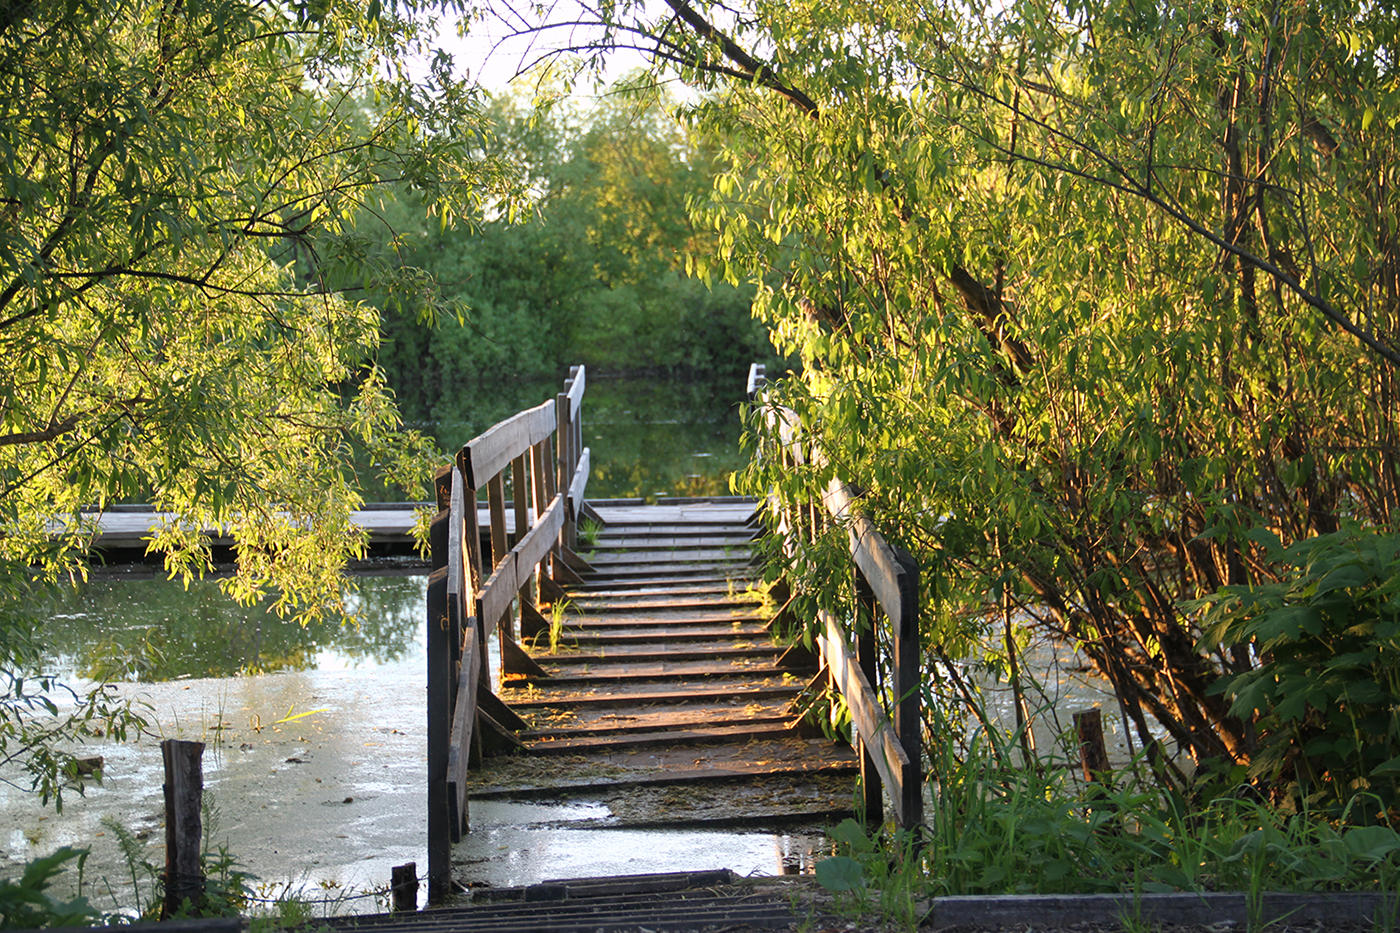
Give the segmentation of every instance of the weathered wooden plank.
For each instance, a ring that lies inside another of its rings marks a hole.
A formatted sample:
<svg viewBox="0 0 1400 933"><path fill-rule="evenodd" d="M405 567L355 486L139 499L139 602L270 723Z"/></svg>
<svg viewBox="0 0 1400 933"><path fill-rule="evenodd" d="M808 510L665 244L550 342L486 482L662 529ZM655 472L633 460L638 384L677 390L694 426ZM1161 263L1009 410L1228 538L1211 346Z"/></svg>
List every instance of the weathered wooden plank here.
<svg viewBox="0 0 1400 933"><path fill-rule="evenodd" d="M476 717L480 665L477 655L477 639L474 632L475 620L470 620L464 641L462 663L458 680L457 695L448 738L447 781L449 785L449 800L453 808L449 819L452 842L458 842L466 828L468 811L466 799L467 769Z"/></svg>
<svg viewBox="0 0 1400 933"><path fill-rule="evenodd" d="M203 772L202 757L205 746L202 742L173 739L165 739L160 744L164 769L164 805L166 850L165 897L161 912L162 919L167 919L185 909L200 906L205 894L205 880L201 861Z"/></svg>
<svg viewBox="0 0 1400 933"><path fill-rule="evenodd" d="M499 474L510 462L547 436L556 428L555 401L549 400L536 407L523 411L495 425L467 443L462 449L462 463L468 485L476 489L484 487L490 478Z"/></svg>
<svg viewBox="0 0 1400 933"><path fill-rule="evenodd" d="M846 700L861 739L872 752L872 759L883 781L890 789L897 817L901 825L906 825L904 788L908 782L910 762L872 687L849 650L838 620L823 609L817 616L825 628L819 639L823 656L842 695Z"/></svg>
<svg viewBox="0 0 1400 933"><path fill-rule="evenodd" d="M446 543L447 548L448 594L458 598L459 602L465 596L465 556L463 552L463 539L466 527L465 514L468 507L465 499L464 482L460 471L454 468L451 472L449 500L449 524Z"/></svg>
<svg viewBox="0 0 1400 933"><path fill-rule="evenodd" d="M497 626L509 609L518 589L516 582L517 578L516 560L513 552L507 554L489 578L483 583L476 602L478 620L489 631L492 626Z"/></svg>
<svg viewBox="0 0 1400 933"><path fill-rule="evenodd" d="M579 411L586 387L586 375L584 366L580 365L571 369L571 383L567 392L570 402L573 420L577 420Z"/></svg>
<svg viewBox="0 0 1400 933"><path fill-rule="evenodd" d="M529 489L527 477L527 464L529 449L511 462L512 505L514 516L514 525L517 536L526 532L530 527Z"/></svg>
<svg viewBox="0 0 1400 933"><path fill-rule="evenodd" d="M887 616L894 621L904 618L908 612L900 579L903 569L895 553L869 519L857 511L849 487L841 480L833 478L822 498L831 515L846 524L852 557Z"/></svg>
<svg viewBox="0 0 1400 933"><path fill-rule="evenodd" d="M584 496L590 472L591 454L590 448L584 447L580 453L577 465L570 483L568 491L568 517L570 521L576 521L584 501Z"/></svg>
<svg viewBox="0 0 1400 933"><path fill-rule="evenodd" d="M572 409L568 391L559 393L556 402L557 425L556 440L556 476L555 485L557 490L566 492L570 485L575 464L572 447L572 432L571 425ZM561 529L560 544L569 543Z"/></svg>
<svg viewBox="0 0 1400 933"><path fill-rule="evenodd" d="M533 572L535 567L546 557L557 542L557 538L564 519L564 504L562 496L556 495L535 525L517 544L512 553L516 556L515 572L517 589Z"/></svg>

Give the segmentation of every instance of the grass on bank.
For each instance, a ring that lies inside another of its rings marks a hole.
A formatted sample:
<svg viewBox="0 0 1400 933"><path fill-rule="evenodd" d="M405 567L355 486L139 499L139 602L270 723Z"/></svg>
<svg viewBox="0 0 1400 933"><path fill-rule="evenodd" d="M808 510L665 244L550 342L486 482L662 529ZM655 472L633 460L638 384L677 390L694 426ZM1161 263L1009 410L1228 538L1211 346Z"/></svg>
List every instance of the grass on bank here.
<svg viewBox="0 0 1400 933"><path fill-rule="evenodd" d="M1160 788L1137 768L1124 770L1109 784L1084 782L1064 761L1041 760L1024 767L1005 765L981 743L974 742L965 757L935 753L925 830L918 846L912 833L865 827L849 819L830 832L838 854L816 864L817 882L837 895L837 904L867 914L876 912L895 927L914 928L920 920L920 904L941 895L1086 893L1241 892L1256 906L1263 891L1363 891L1395 893L1400 875L1400 834L1374 798L1359 793L1341 818L1303 810L1283 810L1257 798L1246 783L1230 783L1233 773L1202 781L1192 797Z"/></svg>

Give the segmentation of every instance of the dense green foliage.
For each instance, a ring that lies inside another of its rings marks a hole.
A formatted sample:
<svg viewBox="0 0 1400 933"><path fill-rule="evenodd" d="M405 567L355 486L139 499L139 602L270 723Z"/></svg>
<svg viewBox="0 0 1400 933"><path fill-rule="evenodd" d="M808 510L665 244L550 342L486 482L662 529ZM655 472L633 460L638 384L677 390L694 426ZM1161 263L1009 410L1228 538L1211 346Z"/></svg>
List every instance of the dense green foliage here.
<svg viewBox="0 0 1400 933"><path fill-rule="evenodd" d="M1193 597L1276 579L1258 531L1288 543L1335 531L1342 520L1389 528L1400 502L1396 346L1400 332L1399 19L1381 4L1149 5L1127 2L972 4L843 3L726 5L669 0L660 19L624 5L614 26L639 31L695 82L722 89L691 108L699 131L724 141L728 164L704 213L722 233L710 274L760 283L757 311L804 368L773 391L829 455L829 468L791 471L772 455L760 459L745 488L809 501L833 469L865 492L864 506L923 566L930 684L955 685L960 661L993 643L1010 668L1017 618L1080 650L1111 683L1142 746L1164 737L1190 759L1248 761L1255 752L1255 712L1232 711L1219 680L1255 669L1261 655L1250 643L1204 643ZM794 571L818 601L838 602L846 575L815 550Z"/></svg>
<svg viewBox="0 0 1400 933"><path fill-rule="evenodd" d="M716 168L710 148L681 131L656 92L616 88L589 107L553 98L537 103L519 95L499 95L486 111L490 155L512 166L525 194L515 213L494 206L474 229L403 223L393 208L359 221L365 241L384 240L385 221L394 234L393 251L405 262L432 272L443 297L462 308L462 326L445 319L433 328L413 314L387 314L381 360L407 414L443 423L464 420L464 412L486 412L474 420L478 429L554 391L558 373L570 364L585 363L594 372L654 372L728 379L738 386L751 359L771 355L765 332L749 315L753 288L720 284L712 289L686 275L685 256L713 249L714 232L695 228L686 207L710 188ZM527 393L511 391L520 381L534 381Z"/></svg>
<svg viewBox="0 0 1400 933"><path fill-rule="evenodd" d="M32 572L50 581L79 572L92 535L91 513L125 498L149 501L173 515L153 536L173 575L200 574L210 561L202 529L221 525L237 544L238 572L221 583L228 594L249 602L266 596L277 611L303 618L341 610L342 564L363 545L348 517L360 500L352 453L398 482L420 483L427 473L417 438L405 433L375 358L380 328L376 309L326 285L331 277L394 295L398 305L431 315L437 301L428 283L410 270L370 260L345 233L345 222L385 183L412 188L445 219L463 212L493 184L474 138L474 97L441 66L415 82L402 69L431 33L418 0L384 3L233 0L66 0L4 5L0 26L0 359L0 602L22 601ZM25 759L33 747L62 751L63 723L28 732L33 712L54 709L45 680L19 677L35 660L36 629L9 611L0 634L0 760L27 759L46 794L61 789L48 754ZM69 736L121 715L101 690L75 700Z"/></svg>
<svg viewBox="0 0 1400 933"><path fill-rule="evenodd" d="M1209 643L1249 644L1260 654L1258 667L1233 676L1223 685L1234 715L1254 721L1259 746L1251 764L1252 773L1315 807L1339 811L1361 789L1379 798L1388 810L1400 805L1400 726L1394 710L1400 688L1400 536L1371 534L1349 527L1334 533L1305 539L1286 549L1265 542L1278 581L1247 587L1227 587L1207 600L1205 640Z"/></svg>

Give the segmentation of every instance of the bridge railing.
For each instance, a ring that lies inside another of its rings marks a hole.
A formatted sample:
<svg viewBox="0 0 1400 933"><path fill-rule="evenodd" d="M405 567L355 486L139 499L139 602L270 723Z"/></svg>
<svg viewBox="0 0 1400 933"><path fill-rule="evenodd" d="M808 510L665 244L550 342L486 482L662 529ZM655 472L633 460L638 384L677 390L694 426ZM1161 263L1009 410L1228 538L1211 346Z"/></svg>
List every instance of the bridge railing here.
<svg viewBox="0 0 1400 933"><path fill-rule="evenodd" d="M850 709L860 759L867 817L877 822L882 821L881 790L886 789L896 822L905 829L921 826L923 817L920 697L921 658L918 618L918 566L908 552L888 544L873 523L858 510L858 498L843 480L834 476L818 498L796 507L769 500L779 533L787 537L796 528L814 529L828 519L845 528L855 572L857 604L868 625L857 619L844 621L829 610L819 610L817 641L822 668ZM761 407L761 417L785 464L822 466L826 462L823 450L804 435L794 411L764 400L766 377L762 364L752 365L748 380L748 396ZM888 653L882 660L875 627L886 626ZM888 670L888 682L880 683L881 666Z"/></svg>
<svg viewBox="0 0 1400 933"><path fill-rule="evenodd" d="M466 781L468 767L481 757L483 742L509 745L523 722L492 692L488 659L488 635L494 628L499 645L502 675L542 673L519 642L546 627L535 600L561 577L576 579L565 562L577 516L583 511L590 452L581 443L581 407L585 384L584 367L576 366L558 397L501 421L464 445L434 477L438 510L430 526L431 571L427 591L428 736L428 855L429 901L443 901L450 884L450 846L468 831ZM487 498L484 528L478 497L483 490ZM518 604L520 625L517 635L513 606Z"/></svg>

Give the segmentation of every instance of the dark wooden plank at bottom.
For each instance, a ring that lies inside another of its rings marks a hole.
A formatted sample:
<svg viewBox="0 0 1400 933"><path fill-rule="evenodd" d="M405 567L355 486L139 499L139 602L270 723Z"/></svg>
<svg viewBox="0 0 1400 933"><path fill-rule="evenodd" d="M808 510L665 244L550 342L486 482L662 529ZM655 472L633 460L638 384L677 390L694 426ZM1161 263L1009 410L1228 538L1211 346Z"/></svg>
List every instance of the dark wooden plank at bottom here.
<svg viewBox="0 0 1400 933"><path fill-rule="evenodd" d="M770 779L787 776L852 775L858 773L858 763L852 758L848 760L801 766L783 765L742 769L712 768L595 778L561 779L545 784L510 786L490 786L472 787L472 799L542 799L585 792L629 787L741 782L759 778Z"/></svg>
<svg viewBox="0 0 1400 933"><path fill-rule="evenodd" d="M622 694L592 694L564 695L546 698L526 695L520 699L508 698L509 706L523 710L557 707L563 709L581 706L643 705L673 702L689 702L711 699L722 702L740 703L752 700L796 696L802 689L799 684L740 689L675 691L658 691L646 693Z"/></svg>

